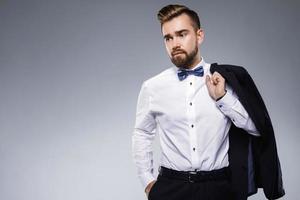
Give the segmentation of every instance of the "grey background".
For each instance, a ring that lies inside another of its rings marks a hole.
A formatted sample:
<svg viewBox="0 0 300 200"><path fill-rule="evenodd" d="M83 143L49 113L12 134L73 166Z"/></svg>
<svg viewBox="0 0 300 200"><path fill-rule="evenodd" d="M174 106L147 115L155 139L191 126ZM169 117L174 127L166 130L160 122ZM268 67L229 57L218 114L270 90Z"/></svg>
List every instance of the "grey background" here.
<svg viewBox="0 0 300 200"><path fill-rule="evenodd" d="M0 0L0 199L7 200L109 200L122 199L135 200L146 199L136 174L131 155L131 136L135 118L136 101L142 81L171 66L165 50L156 13L162 6L175 2L169 1L127 1L65 0L61 1L29 0L25 1ZM247 1L230 0L224 1L209 0L199 1L183 1L183 3L199 12L206 35L205 41L202 47L202 54L207 62L227 63L245 66L255 81L267 105L274 125L287 195L283 199L295 200L300 198L299 191L299 130L299 98L300 90L298 81L300 60L299 56L300 44L299 12L300 2L291 0ZM265 199L260 192L249 199ZM156 138L155 149L159 150ZM160 159L157 152L154 159Z"/></svg>

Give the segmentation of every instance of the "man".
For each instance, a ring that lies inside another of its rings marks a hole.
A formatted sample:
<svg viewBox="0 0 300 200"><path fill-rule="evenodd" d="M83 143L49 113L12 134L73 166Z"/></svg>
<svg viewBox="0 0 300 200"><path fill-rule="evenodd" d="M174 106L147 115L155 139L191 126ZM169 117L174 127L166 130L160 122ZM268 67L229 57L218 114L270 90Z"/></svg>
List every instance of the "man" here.
<svg viewBox="0 0 300 200"><path fill-rule="evenodd" d="M198 15L193 10L181 5L168 5L161 9L158 14L165 45L169 56L174 66L164 71L143 83L138 100L135 125L132 139L133 143L133 155L138 171L138 175L145 189L147 197L151 200L222 200L246 199L252 194L256 193L258 187L263 187L267 199L275 199L284 195L281 177L281 171L278 157L273 129L265 106L251 78L245 69L237 66L210 64L205 62L198 47L203 43L204 35ZM153 174L153 162L152 143L155 133L159 134L162 153L159 174L156 180Z"/></svg>

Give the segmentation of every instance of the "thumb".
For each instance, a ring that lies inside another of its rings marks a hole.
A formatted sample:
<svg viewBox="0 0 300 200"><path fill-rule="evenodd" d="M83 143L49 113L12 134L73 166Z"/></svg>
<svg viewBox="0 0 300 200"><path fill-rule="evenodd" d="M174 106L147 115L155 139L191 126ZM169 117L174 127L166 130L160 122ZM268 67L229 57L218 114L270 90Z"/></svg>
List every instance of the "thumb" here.
<svg viewBox="0 0 300 200"><path fill-rule="evenodd" d="M211 79L209 75L206 75L206 85L209 86L211 85Z"/></svg>

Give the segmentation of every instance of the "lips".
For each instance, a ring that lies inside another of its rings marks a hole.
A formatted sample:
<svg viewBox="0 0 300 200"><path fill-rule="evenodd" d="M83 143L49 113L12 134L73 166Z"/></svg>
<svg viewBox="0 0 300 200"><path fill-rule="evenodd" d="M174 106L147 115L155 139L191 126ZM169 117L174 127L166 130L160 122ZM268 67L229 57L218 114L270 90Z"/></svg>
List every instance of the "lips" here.
<svg viewBox="0 0 300 200"><path fill-rule="evenodd" d="M184 54L186 52L180 51L174 51L176 52L172 52L172 56L175 56L180 54Z"/></svg>

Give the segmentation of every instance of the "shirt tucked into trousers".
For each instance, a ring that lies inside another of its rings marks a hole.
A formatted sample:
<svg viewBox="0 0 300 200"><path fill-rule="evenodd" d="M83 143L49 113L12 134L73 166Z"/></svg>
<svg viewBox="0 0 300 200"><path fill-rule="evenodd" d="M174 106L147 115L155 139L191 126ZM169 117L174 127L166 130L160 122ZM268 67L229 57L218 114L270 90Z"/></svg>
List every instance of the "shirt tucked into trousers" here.
<svg viewBox="0 0 300 200"><path fill-rule="evenodd" d="M228 170L228 168L222 168L222 169L210 171L207 178L205 175L203 180L195 181L192 182L188 180L181 180L170 178L167 176L163 176L163 174L159 174L158 178L154 185L150 191L148 198L150 200L233 200L233 194L231 190L230 179L230 174L224 172L224 169ZM220 173L220 170L222 170L218 177L215 173Z"/></svg>

